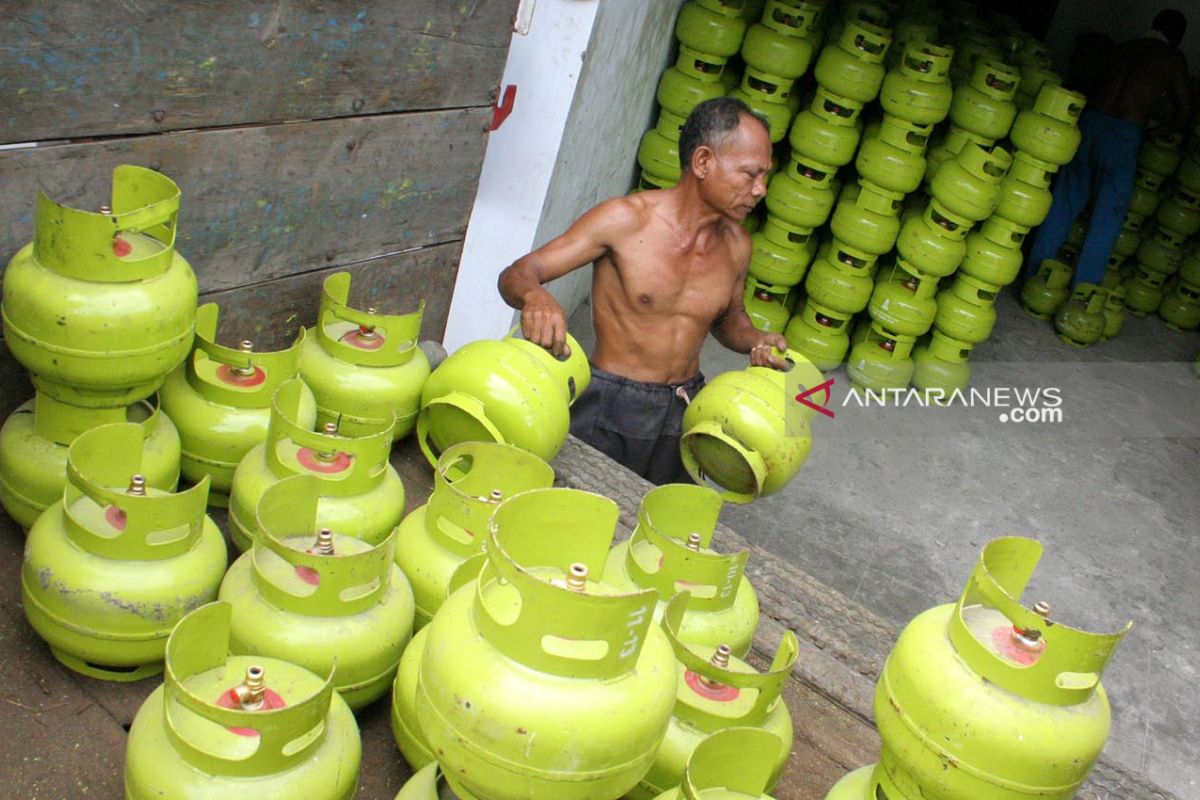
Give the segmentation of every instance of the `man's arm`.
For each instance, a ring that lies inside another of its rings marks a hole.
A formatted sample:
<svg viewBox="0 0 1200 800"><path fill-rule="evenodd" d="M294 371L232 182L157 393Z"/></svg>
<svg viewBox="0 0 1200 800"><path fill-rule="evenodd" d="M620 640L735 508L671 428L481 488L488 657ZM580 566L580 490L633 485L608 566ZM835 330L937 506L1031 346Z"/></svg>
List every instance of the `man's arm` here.
<svg viewBox="0 0 1200 800"><path fill-rule="evenodd" d="M782 370L786 365L783 360L773 355L772 347L782 351L787 349L787 340L779 333L765 333L754 327L744 307L744 292L746 273L744 269L736 282L729 304L723 313L714 322L711 328L714 337L724 346L737 352L750 354L751 365L771 367Z"/></svg>
<svg viewBox="0 0 1200 800"><path fill-rule="evenodd" d="M598 205L583 215L561 235L507 267L498 277L498 290L507 304L521 311L522 332L526 339L549 349L558 357L570 354L566 344L567 322L565 311L543 285L592 262L604 254L624 226L628 226L635 211L627 198L613 198Z"/></svg>

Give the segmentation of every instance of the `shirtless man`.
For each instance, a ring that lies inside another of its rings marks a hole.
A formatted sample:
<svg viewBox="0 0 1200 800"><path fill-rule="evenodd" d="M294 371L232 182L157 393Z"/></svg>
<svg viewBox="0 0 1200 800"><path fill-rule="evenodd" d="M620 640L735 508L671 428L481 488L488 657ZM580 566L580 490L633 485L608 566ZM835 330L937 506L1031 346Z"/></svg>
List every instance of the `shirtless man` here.
<svg viewBox="0 0 1200 800"><path fill-rule="evenodd" d="M1089 85L1093 92L1080 119L1081 144L1074 160L1061 171L1055 186L1051 210L1037 234L1026 263L1026 278L1034 273L1045 258L1055 258L1080 212L1091 198L1093 208L1088 230L1075 267L1074 284L1101 284L1108 259L1121 230L1133 188L1142 129L1146 125L1152 105L1165 94L1174 109L1170 127L1181 132L1190 116L1190 89L1186 59L1177 49L1187 23L1180 11L1163 10L1155 18L1149 35L1119 45L1106 55L1107 70Z"/></svg>
<svg viewBox="0 0 1200 800"><path fill-rule="evenodd" d="M571 433L657 484L689 480L678 451L685 404L705 383L698 364L701 347L709 331L727 348L750 355L753 365L782 368L785 364L773 355L772 348L786 349L786 341L780 334L765 334L754 328L743 306L743 291L751 250L750 238L740 224L766 193L765 178L772 156L767 124L736 98L718 98L697 106L682 129L680 143L682 178L675 187L605 200L577 220L565 233L513 263L499 276L498 287L506 302L520 311L524 336L561 356L566 353L567 314L542 285L593 261L592 300L596 345L591 358L592 384L573 405Z"/></svg>

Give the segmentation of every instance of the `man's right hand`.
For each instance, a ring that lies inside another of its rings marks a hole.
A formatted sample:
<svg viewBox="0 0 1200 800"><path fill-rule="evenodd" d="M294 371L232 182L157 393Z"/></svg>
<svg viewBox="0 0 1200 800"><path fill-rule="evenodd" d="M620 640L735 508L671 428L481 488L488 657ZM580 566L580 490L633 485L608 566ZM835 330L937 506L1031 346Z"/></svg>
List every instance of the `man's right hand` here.
<svg viewBox="0 0 1200 800"><path fill-rule="evenodd" d="M567 318L564 310L547 290L540 288L529 293L524 300L521 311L521 324L524 338L549 350L557 358L563 359L570 355L570 349L566 342L567 328Z"/></svg>

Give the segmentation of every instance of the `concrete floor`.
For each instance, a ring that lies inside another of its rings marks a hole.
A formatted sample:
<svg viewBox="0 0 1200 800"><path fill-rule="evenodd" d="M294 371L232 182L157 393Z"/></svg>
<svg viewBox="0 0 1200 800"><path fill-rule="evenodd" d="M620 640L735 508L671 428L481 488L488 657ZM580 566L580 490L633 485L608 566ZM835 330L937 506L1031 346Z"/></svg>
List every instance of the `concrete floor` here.
<svg viewBox="0 0 1200 800"><path fill-rule="evenodd" d="M1058 621L1091 631L1116 631L1130 619L1135 623L1103 676L1115 717L1106 754L1183 798L1200 797L1200 692L1196 691L1200 627L1200 386L1192 371L1200 335L1169 332L1158 319L1128 316L1123 333L1107 343L1082 351L1058 341L1050 325L1024 315L1011 291L999 298L996 333L973 353L974 387L1058 388L1062 399L1062 422L1001 423L1002 408L858 408L852 399L847 407L844 365L834 372L833 403L840 417L815 423L813 450L804 470L783 492L746 506L727 506L722 519L739 533L900 626L927 607L956 599L984 543L997 536L1020 535L1038 538L1045 546L1044 560L1026 595L1027 605L1040 598L1052 602ZM745 366L745 357L726 350L710 338L701 356L706 376ZM589 349L593 340L589 307L583 306L571 318L571 331Z"/></svg>

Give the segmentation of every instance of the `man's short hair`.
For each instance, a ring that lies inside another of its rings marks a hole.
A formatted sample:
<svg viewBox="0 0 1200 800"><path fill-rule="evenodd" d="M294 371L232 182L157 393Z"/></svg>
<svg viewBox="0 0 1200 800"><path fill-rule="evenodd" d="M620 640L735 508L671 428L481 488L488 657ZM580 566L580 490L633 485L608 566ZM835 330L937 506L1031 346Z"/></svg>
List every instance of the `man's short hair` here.
<svg viewBox="0 0 1200 800"><path fill-rule="evenodd" d="M743 115L751 117L760 123L769 134L769 125L760 115L756 113L743 101L734 97L724 96L702 102L692 110L681 130L679 144L680 163L683 170L688 170L693 154L698 147L703 145L715 149L724 145L738 126Z"/></svg>
<svg viewBox="0 0 1200 800"><path fill-rule="evenodd" d="M1186 18L1180 11L1173 9L1164 9L1157 14L1153 21L1152 28L1162 33L1173 47L1178 47L1186 30L1187 24Z"/></svg>

